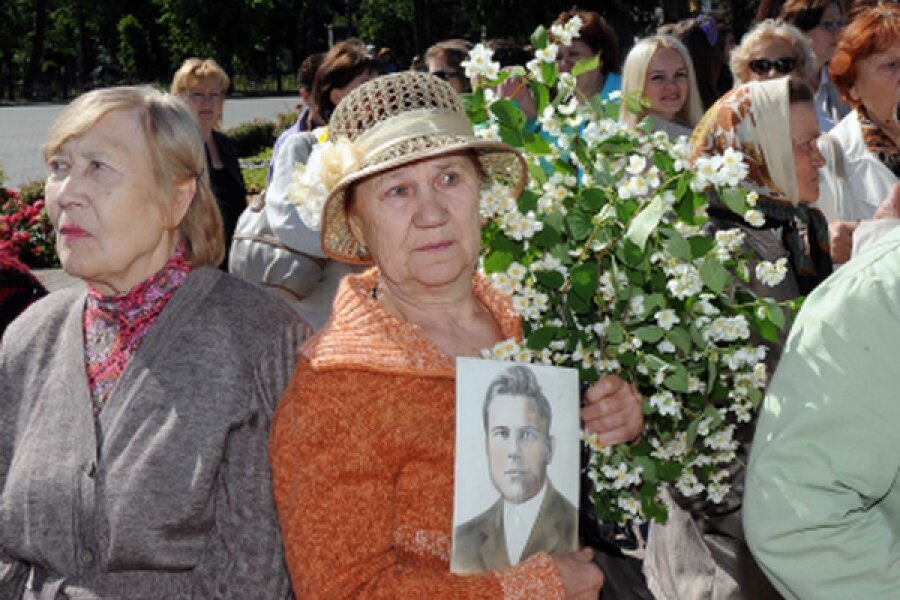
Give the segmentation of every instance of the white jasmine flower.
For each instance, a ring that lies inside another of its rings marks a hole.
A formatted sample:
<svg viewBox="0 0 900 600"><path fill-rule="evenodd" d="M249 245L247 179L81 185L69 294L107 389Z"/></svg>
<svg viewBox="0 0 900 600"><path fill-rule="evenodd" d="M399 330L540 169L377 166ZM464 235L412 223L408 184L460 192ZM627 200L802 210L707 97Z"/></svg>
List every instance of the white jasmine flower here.
<svg viewBox="0 0 900 600"><path fill-rule="evenodd" d="M764 225L765 221L765 217L763 213L756 209L751 209L746 211L744 215L744 220L752 226L756 227L760 227Z"/></svg>
<svg viewBox="0 0 900 600"><path fill-rule="evenodd" d="M756 266L755 272L756 278L766 285L772 287L776 286L782 282L786 276L787 272L787 259L783 257L773 263L768 261L760 261Z"/></svg>
<svg viewBox="0 0 900 600"><path fill-rule="evenodd" d="M657 349L660 353L669 354L674 354L677 349L674 344L667 340L662 340L656 345Z"/></svg>
<svg viewBox="0 0 900 600"><path fill-rule="evenodd" d="M656 319L657 325L667 331L671 330L674 325L679 323L680 319L677 314L673 309L663 309L654 313L654 318Z"/></svg>
<svg viewBox="0 0 900 600"><path fill-rule="evenodd" d="M490 79L496 78L499 73L500 66L498 62L492 61L493 51L479 42L470 52L467 60L462 61L461 65L465 70L465 74L467 78L472 79L483 77Z"/></svg>
<svg viewBox="0 0 900 600"><path fill-rule="evenodd" d="M646 169L646 159L644 156L636 155L630 155L628 158L628 163L625 169L630 175L639 175Z"/></svg>
<svg viewBox="0 0 900 600"><path fill-rule="evenodd" d="M651 396L649 400L650 405L655 407L661 415L667 415L677 419L681 419L681 404L670 391L664 390Z"/></svg>
<svg viewBox="0 0 900 600"><path fill-rule="evenodd" d="M679 493L684 496L689 498L698 495L704 491L704 486L700 483L695 474L691 471L685 471L680 476L676 482L675 486Z"/></svg>
<svg viewBox="0 0 900 600"><path fill-rule="evenodd" d="M546 48L542 49L536 50L534 54L539 61L546 63L555 63L558 51L558 45L554 43L549 43Z"/></svg>

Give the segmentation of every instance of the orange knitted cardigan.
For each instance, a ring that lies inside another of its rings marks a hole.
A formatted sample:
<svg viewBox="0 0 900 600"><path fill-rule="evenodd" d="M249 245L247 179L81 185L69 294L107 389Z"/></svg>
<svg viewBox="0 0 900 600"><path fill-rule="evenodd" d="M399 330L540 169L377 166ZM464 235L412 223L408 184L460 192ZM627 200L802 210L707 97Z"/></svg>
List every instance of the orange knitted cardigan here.
<svg viewBox="0 0 900 600"><path fill-rule="evenodd" d="M449 572L454 486L455 401L455 363L412 325L389 315L371 293L377 281L377 269L362 274L345 278L339 289L331 322L303 348L299 366L276 411L270 447L275 495L294 592L298 598L516 598L564 598L562 580L553 559L542 552L505 571L466 576ZM505 337L519 336L519 322L507 297L492 289L487 281L476 275L472 291L496 319Z"/></svg>

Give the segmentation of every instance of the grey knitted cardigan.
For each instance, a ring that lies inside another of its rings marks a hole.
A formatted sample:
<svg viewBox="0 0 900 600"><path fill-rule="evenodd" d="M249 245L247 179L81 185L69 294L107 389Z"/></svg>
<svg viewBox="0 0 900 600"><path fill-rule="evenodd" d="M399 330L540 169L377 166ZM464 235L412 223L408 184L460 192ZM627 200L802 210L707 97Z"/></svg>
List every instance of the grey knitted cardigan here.
<svg viewBox="0 0 900 600"><path fill-rule="evenodd" d="M152 326L109 397L95 429L84 365L82 314L86 292L83 288L55 292L34 305L9 327L0 347L0 598L197 598L281 599L291 595L271 489L267 450L270 417L294 367L297 348L310 331L286 304L261 289L205 266L192 271Z"/></svg>

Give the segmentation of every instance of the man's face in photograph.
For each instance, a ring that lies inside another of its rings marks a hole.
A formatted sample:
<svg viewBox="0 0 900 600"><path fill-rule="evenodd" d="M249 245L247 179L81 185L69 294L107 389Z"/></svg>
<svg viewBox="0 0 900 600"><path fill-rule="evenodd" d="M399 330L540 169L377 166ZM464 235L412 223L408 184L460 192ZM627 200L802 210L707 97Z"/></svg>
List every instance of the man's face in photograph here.
<svg viewBox="0 0 900 600"><path fill-rule="evenodd" d="M498 490L507 501L517 504L527 501L536 495L544 485L547 467L552 457L553 449L553 439L549 434L547 422L540 414L531 398L523 395L501 395L492 398L488 408L487 448L491 479Z"/></svg>

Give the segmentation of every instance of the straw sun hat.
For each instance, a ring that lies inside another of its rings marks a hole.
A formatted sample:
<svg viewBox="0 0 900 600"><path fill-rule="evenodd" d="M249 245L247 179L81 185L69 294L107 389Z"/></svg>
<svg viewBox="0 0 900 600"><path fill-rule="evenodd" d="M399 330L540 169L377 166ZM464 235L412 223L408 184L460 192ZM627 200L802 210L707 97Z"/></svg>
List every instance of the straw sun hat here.
<svg viewBox="0 0 900 600"><path fill-rule="evenodd" d="M355 89L342 100L335 110L329 124L328 141L315 145L306 165L296 165L289 194L305 224L312 229L321 229L321 245L326 255L343 262L365 264L373 262L364 247L351 233L346 218L346 192L353 183L407 164L451 153L472 151L476 153L489 179L508 186L516 198L525 184L526 166L518 152L505 144L476 138L471 124L464 112L458 95L445 81L426 73L406 71L376 78Z"/></svg>

